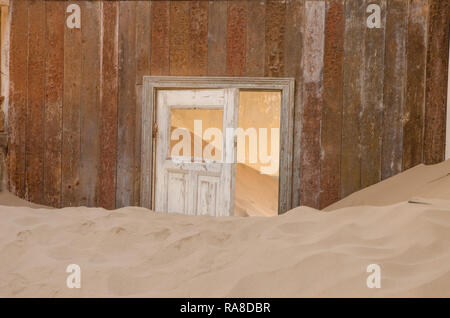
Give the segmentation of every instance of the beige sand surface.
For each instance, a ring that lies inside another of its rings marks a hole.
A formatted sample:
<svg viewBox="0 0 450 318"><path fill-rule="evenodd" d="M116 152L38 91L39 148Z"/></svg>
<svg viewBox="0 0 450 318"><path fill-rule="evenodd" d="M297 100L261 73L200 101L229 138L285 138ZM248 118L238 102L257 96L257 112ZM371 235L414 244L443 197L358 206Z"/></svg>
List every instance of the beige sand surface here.
<svg viewBox="0 0 450 318"><path fill-rule="evenodd" d="M372 202L377 201L365 192L372 191L392 202L398 199L407 200L409 195L417 197L432 196L432 188L441 199L414 199L415 203L401 202L390 206L374 207L350 207L327 213L304 207L297 208L279 217L237 217L219 218L156 214L142 208L125 208L110 212L102 209L72 208L53 210L0 206L0 296L87 297L146 296L215 297L219 296L250 297L354 296L359 297L400 296L450 297L450 197L445 197L444 180L431 182L443 173L447 164L430 167L421 166L397 178L405 178L404 184L383 183L360 193ZM65 267L73 263L81 265L81 289L67 289ZM366 288L367 266L373 263L381 265L381 289Z"/></svg>
<svg viewBox="0 0 450 318"><path fill-rule="evenodd" d="M329 211L345 207L366 205L381 206L388 205L408 200L414 197L445 199L450 200L450 159L437 165L426 166L422 164L412 168L402 173L355 193L332 205L325 209Z"/></svg>

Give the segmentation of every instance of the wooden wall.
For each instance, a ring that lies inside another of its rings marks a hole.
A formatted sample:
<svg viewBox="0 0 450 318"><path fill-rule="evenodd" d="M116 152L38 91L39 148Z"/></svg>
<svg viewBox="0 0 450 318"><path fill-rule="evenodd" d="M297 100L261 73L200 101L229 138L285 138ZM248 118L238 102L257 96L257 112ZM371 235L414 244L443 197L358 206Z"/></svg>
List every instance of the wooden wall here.
<svg viewBox="0 0 450 318"><path fill-rule="evenodd" d="M110 208L139 204L140 156L140 107L143 75L158 75L292 77L296 79L295 105L293 203L322 208L351 193L423 162L430 164L444 160L449 21L449 2L437 0L249 0L209 1L67 1L11 0L9 139L9 187L12 192L31 201L57 207L83 205ZM69 3L79 4L82 11L82 29L69 29L65 26L66 8ZM373 2L381 6L381 29L366 28L366 7Z"/></svg>

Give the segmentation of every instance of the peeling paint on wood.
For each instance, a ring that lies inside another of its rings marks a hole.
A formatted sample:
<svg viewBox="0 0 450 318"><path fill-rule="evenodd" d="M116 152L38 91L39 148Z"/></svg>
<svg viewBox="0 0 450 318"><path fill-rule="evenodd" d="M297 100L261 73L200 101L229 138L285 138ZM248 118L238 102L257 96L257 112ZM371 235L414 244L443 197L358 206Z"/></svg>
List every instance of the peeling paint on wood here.
<svg viewBox="0 0 450 318"><path fill-rule="evenodd" d="M428 0L409 0L409 6L407 36L406 61L407 67L405 101L403 116L403 170L408 169L422 162L423 152L424 114L425 110L425 79L426 57L426 40L427 34L426 28L428 12Z"/></svg>
<svg viewBox="0 0 450 318"><path fill-rule="evenodd" d="M434 0L430 0L428 28L428 42L427 53L426 76L426 104L423 160L425 164L435 164L444 160L445 156L446 134L447 89L449 52L450 5L449 1Z"/></svg>
<svg viewBox="0 0 450 318"><path fill-rule="evenodd" d="M226 69L227 76L241 76L244 74L246 51L246 36L247 14L247 2L232 1L228 1L228 8L227 31L227 46Z"/></svg>
<svg viewBox="0 0 450 318"><path fill-rule="evenodd" d="M29 30L28 80L28 99L26 131L27 138L26 139L26 188L25 199L44 205L44 191L42 181L44 177L43 173L44 161L44 144L42 141L44 137L45 92L45 9L45 3L40 1L32 0L29 4L28 16L29 24L35 26Z"/></svg>
<svg viewBox="0 0 450 318"><path fill-rule="evenodd" d="M285 62L288 66L285 70L285 76L295 78L295 87L294 98L295 100L293 136L294 143L293 154L292 199L292 206L298 206L300 203L300 191L301 179L300 175L301 149L301 123L303 70L302 65L303 52L304 20L304 2L301 0L288 0L286 3L286 19L285 42Z"/></svg>
<svg viewBox="0 0 450 318"><path fill-rule="evenodd" d="M266 23L265 33L266 51L265 76L272 77L280 77L284 76L285 63L284 60L284 40L286 17L286 5L285 1L275 0L266 0L266 17L265 15Z"/></svg>
<svg viewBox="0 0 450 318"><path fill-rule="evenodd" d="M151 75L169 75L169 32L170 10L170 1L154 1L152 4L152 35L151 66Z"/></svg>
<svg viewBox="0 0 450 318"><path fill-rule="evenodd" d="M28 1L13 1L11 8L11 22L10 51L15 53L10 55L10 103L8 113L9 122L8 127L8 182L9 190L20 197L24 198L25 192L26 162L25 156L26 134L26 123L28 75L28 65L27 61L28 57Z"/></svg>
<svg viewBox="0 0 450 318"><path fill-rule="evenodd" d="M324 63L323 80L323 99L321 142L320 193L320 208L324 208L340 199L340 169L341 147L342 117L343 101L343 72L344 50L344 35L345 27L344 4L344 0L327 1L325 31Z"/></svg>
<svg viewBox="0 0 450 318"><path fill-rule="evenodd" d="M365 6L363 2L357 1L346 1L345 6L345 30L344 53L344 80L343 97L344 101L343 114L342 145L341 170L341 197L344 197L360 189L361 173L360 150L360 116L362 109L362 81L363 53L364 34L365 22Z"/></svg>
<svg viewBox="0 0 450 318"><path fill-rule="evenodd" d="M322 79L323 69L324 43L325 15L325 1L306 1L305 6L305 33L304 37L303 92L304 99L301 120L301 169L300 204L315 208L319 207L320 185L320 151L322 111L323 95Z"/></svg>
<svg viewBox="0 0 450 318"><path fill-rule="evenodd" d="M209 1L208 17L208 43L207 66L207 72L208 76L223 76L226 74L227 38L227 19L228 1Z"/></svg>
<svg viewBox="0 0 450 318"><path fill-rule="evenodd" d="M79 180L80 166L80 148L81 144L80 135L80 108L82 69L82 59L81 48L82 42L80 29L75 29L64 28L64 84L62 122L62 196L61 206L78 206L80 203L80 184ZM83 9L84 2L72 1L67 4L75 3L80 5Z"/></svg>
<svg viewBox="0 0 450 318"><path fill-rule="evenodd" d="M264 76L265 52L265 38L263 35L265 31L265 5L264 0L251 0L247 1L248 9L247 31L246 60L245 58L246 64L244 74L244 76Z"/></svg>
<svg viewBox="0 0 450 318"><path fill-rule="evenodd" d="M381 163L381 152L383 100L384 63L385 49L385 24L386 0L380 0L376 1L370 0L366 0L364 8L373 3L380 5L381 11L381 28L364 28L364 61L362 83L362 109L360 125L361 143L361 151L360 155L361 163L361 189L381 181L381 175L380 171Z"/></svg>
<svg viewBox="0 0 450 318"><path fill-rule="evenodd" d="M99 154L100 158L99 163L97 183L97 206L109 209L115 209L116 167L117 141L117 114L118 92L118 14L119 7L117 2L103 2L102 7L102 52L101 97L99 125Z"/></svg>
<svg viewBox="0 0 450 318"><path fill-rule="evenodd" d="M394 0L387 3L386 18L386 48L384 78L383 129L382 142L381 173L381 178L385 179L394 175L402 171L403 139L403 126L402 122L403 108L405 101L406 56L407 19L408 17L408 3L403 0Z"/></svg>

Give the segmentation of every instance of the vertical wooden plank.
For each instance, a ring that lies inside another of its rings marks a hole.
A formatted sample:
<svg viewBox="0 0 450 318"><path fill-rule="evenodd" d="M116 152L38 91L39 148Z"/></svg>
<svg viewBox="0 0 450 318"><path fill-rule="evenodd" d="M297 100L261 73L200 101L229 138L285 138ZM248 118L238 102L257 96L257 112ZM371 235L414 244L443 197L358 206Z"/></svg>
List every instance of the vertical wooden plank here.
<svg viewBox="0 0 450 318"><path fill-rule="evenodd" d="M120 3L119 26L119 84L118 107L118 139L117 172L116 207L130 206L134 203L135 179L135 137L136 115L136 28L136 1L124 1Z"/></svg>
<svg viewBox="0 0 450 318"><path fill-rule="evenodd" d="M403 170L408 169L422 162L423 152L424 114L425 110L425 82L427 30L428 0L409 0L409 11L408 15L406 64L407 70L405 99L403 121Z"/></svg>
<svg viewBox="0 0 450 318"><path fill-rule="evenodd" d="M152 27L152 8L151 10L152 3L149 1L137 1L136 4L136 85L143 85L143 77L150 74L150 55L151 49Z"/></svg>
<svg viewBox="0 0 450 318"><path fill-rule="evenodd" d="M228 2L226 0L222 1L209 1L208 16L208 38L207 69L208 76L226 76L226 56L227 50L226 46L227 34L227 16Z"/></svg>
<svg viewBox="0 0 450 318"><path fill-rule="evenodd" d="M265 0L248 0L248 13L247 32L246 59L245 57L246 64L244 74L244 76L256 76L260 77L264 76L265 54Z"/></svg>
<svg viewBox="0 0 450 318"><path fill-rule="evenodd" d="M327 0L325 30L324 62L323 81L323 100L322 119L321 142L322 151L320 172L321 170L320 199L320 208L324 208L340 199L340 169L341 147L342 116L343 104L343 83L344 41L345 21L344 0Z"/></svg>
<svg viewBox="0 0 450 318"><path fill-rule="evenodd" d="M207 75L207 64L208 42L208 1L190 1L190 23L189 27L190 37L190 43L189 64L191 64L189 74L193 76L203 76Z"/></svg>
<svg viewBox="0 0 450 318"><path fill-rule="evenodd" d="M44 178L44 116L45 110L44 106L45 94L45 18L46 14L45 9L45 2L38 0L33 0L29 2L28 18L30 27L28 33L29 42L28 71L28 104L26 128L27 128L26 151L26 199L34 203L44 204L43 182Z"/></svg>
<svg viewBox="0 0 450 318"><path fill-rule="evenodd" d="M384 82L384 94L382 147L381 168L381 178L385 179L402 171L403 137L403 126L402 122L403 110L405 99L406 56L406 40L407 30L408 2L403 0L394 0L387 3L386 18L386 48L385 59Z"/></svg>
<svg viewBox="0 0 450 318"><path fill-rule="evenodd" d="M284 60L284 40L286 17L286 5L285 1L273 0L266 0L266 10L265 39L266 44L265 61L265 76L272 77L280 77L284 76L285 63Z"/></svg>
<svg viewBox="0 0 450 318"><path fill-rule="evenodd" d="M64 93L63 97L64 103L62 118L63 131L62 138L62 206L78 206L80 203L80 184L79 180L80 172L80 139L81 135L80 128L81 87L82 77L82 56L81 45L82 47L81 29L70 29L66 27L64 31ZM74 3L80 5L84 10L84 2L78 1L68 1L67 5Z"/></svg>
<svg viewBox="0 0 450 318"><path fill-rule="evenodd" d="M100 2L85 2L81 17L82 21L82 73L81 96L81 115L80 127L81 133L80 164L80 186L81 192L80 205L93 206L97 203L97 199L96 195L98 194L97 183L99 152L99 128L100 96L100 76L101 69L100 52L100 24Z"/></svg>
<svg viewBox="0 0 450 318"><path fill-rule="evenodd" d="M366 7L364 2L356 1L345 1L345 29L344 52L344 80L343 97L344 101L343 105L342 140L341 173L341 197L344 197L356 191L360 188L361 165L360 160L360 114L362 110L361 87L363 79L361 70L363 66L363 51L365 20L365 11Z"/></svg>
<svg viewBox="0 0 450 318"><path fill-rule="evenodd" d="M177 76L189 75L191 70L191 66L189 62L190 45L189 40L189 1L172 1L170 4L170 57L170 75Z"/></svg>
<svg viewBox="0 0 450 318"><path fill-rule="evenodd" d="M170 8L170 1L154 1L152 4L152 38L151 43L152 47L151 54L151 75L169 75L169 36L170 14L169 16Z"/></svg>
<svg viewBox="0 0 450 318"><path fill-rule="evenodd" d="M141 126L142 102L143 76L150 75L151 33L151 1L136 2L136 74L136 113L135 136L135 154L134 197L133 205L140 206L140 184L141 162Z"/></svg>
<svg viewBox="0 0 450 318"><path fill-rule="evenodd" d="M226 68L226 72L228 76L241 76L244 74L245 66L246 44L247 14L247 2L233 1L229 1L228 4L227 35L227 45Z"/></svg>
<svg viewBox="0 0 450 318"><path fill-rule="evenodd" d="M425 120L424 147L423 160L425 164L435 164L445 160L446 134L446 120L448 67L449 55L448 49L449 45L450 9L450 1L430 0L429 12L428 33L427 59L426 70L426 97Z"/></svg>
<svg viewBox="0 0 450 318"><path fill-rule="evenodd" d="M45 118L44 122L45 128L45 134L44 173L44 193L45 203L50 206L59 207L61 203L61 168L62 124L63 90L64 58L64 46L65 10L64 2L46 2L46 10L47 14L46 21L46 85Z"/></svg>
<svg viewBox="0 0 450 318"><path fill-rule="evenodd" d="M102 59L100 116L99 121L99 160L97 184L98 184L97 205L107 209L115 209L116 164L117 144L117 112L118 90L118 17L119 11L118 2L112 2L104 1L102 4L102 36L101 41L102 45L101 53Z"/></svg>
<svg viewBox="0 0 450 318"><path fill-rule="evenodd" d="M383 104L383 89L385 45L385 26L386 0L380 0L376 1L368 0L365 3L365 9L370 4L378 4L381 9L381 28L371 28L365 26L364 41L364 61L362 89L362 109L360 125L361 139L361 187L363 188L381 181L381 146L382 126ZM370 14L366 12L366 17Z"/></svg>
<svg viewBox="0 0 450 318"><path fill-rule="evenodd" d="M10 10L11 23L10 32L10 51L15 53L10 55L10 103L8 113L8 118L9 122L8 127L8 180L9 190L13 193L23 198L25 194L26 161L25 156L26 128L27 97L28 79L28 18L28 1L12 1Z"/></svg>
<svg viewBox="0 0 450 318"><path fill-rule="evenodd" d="M300 173L301 151L301 120L302 98L303 69L302 67L304 27L304 4L303 0L286 0L285 50L285 62L288 67L285 70L285 76L295 78L294 101L294 117L293 154L292 158L293 164L292 189L292 207L300 206L300 190L301 180Z"/></svg>
<svg viewBox="0 0 450 318"><path fill-rule="evenodd" d="M322 94L323 90L322 83L324 48L325 14L325 1L305 1L305 34L303 43L305 52L304 57L303 80L303 94L304 100L301 121L302 132L301 133L301 169L300 204L315 208L319 207L320 182L321 126L321 115L323 99Z"/></svg>

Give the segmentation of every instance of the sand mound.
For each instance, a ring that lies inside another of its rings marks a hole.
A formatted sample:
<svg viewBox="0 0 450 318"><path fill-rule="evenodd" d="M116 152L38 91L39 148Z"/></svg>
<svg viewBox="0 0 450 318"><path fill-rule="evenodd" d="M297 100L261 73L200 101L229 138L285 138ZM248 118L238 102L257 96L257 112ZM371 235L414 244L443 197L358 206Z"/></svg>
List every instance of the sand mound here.
<svg viewBox="0 0 450 318"><path fill-rule="evenodd" d="M450 200L450 159L440 164L426 166L421 164L402 173L355 193L324 209L328 211L345 207L366 205L379 206L388 205L408 200L413 197L432 198Z"/></svg>
<svg viewBox="0 0 450 318"><path fill-rule="evenodd" d="M90 296L105 297L301 297L305 296L358 297L404 296L411 297L450 297L450 201L424 198L435 194L445 198L445 177L436 181L445 171L447 163L431 167L418 167L382 184L360 192L363 199L354 194L352 202L373 203L377 199L366 193L373 190L386 200L407 200L410 195L422 198L381 207L349 207L327 213L304 207L297 208L279 217L234 217L220 218L157 214L142 208L125 208L114 211L84 208L46 209L0 206L0 297L86 297ZM81 267L81 289L67 289L65 267L74 263ZM381 289L366 288L368 264L379 264L381 268Z"/></svg>

